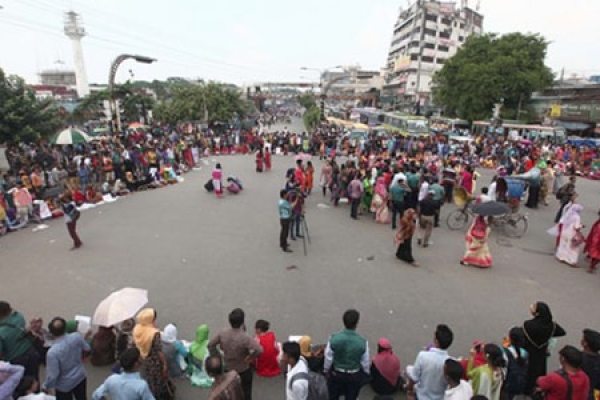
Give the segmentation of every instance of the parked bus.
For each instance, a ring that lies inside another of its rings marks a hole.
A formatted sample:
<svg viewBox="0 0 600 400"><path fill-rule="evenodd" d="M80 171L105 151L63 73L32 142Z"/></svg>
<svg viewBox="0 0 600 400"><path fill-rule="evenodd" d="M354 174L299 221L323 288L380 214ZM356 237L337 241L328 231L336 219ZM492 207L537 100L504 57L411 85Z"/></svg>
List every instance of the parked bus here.
<svg viewBox="0 0 600 400"><path fill-rule="evenodd" d="M544 141L549 140L554 143L563 144L567 138L565 129L561 127L505 123L501 127L495 128L490 126L490 122L484 121L474 121L473 126L473 132L476 134L491 134L502 135L512 139L512 140L523 139L534 141Z"/></svg>
<svg viewBox="0 0 600 400"><path fill-rule="evenodd" d="M398 130L401 135L406 136L427 136L430 134L428 121L425 117L401 115L392 113L384 113L384 120L385 124Z"/></svg>
<svg viewBox="0 0 600 400"><path fill-rule="evenodd" d="M435 134L449 134L454 133L456 134L462 131L470 130L470 126L469 122L465 120L434 117L429 118L429 124L431 131Z"/></svg>

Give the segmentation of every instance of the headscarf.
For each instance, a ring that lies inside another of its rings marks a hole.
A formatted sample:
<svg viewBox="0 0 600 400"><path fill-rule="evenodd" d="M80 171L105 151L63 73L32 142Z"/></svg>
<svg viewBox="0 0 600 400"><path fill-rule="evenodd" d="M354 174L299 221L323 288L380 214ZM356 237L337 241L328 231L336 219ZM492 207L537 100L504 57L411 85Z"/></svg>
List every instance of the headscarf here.
<svg viewBox="0 0 600 400"><path fill-rule="evenodd" d="M312 340L310 336L302 336L299 340L298 342L300 346L300 351L302 356L307 357L311 357L312 355L311 347L312 345Z"/></svg>
<svg viewBox="0 0 600 400"><path fill-rule="evenodd" d="M156 313L154 309L150 308L147 308L142 310L137 314L136 321L137 322L133 330L133 336L134 342L140 353L143 358L147 358L151 350L153 340L155 336L159 331L154 325L154 321Z"/></svg>
<svg viewBox="0 0 600 400"><path fill-rule="evenodd" d="M575 203L570 206L568 210L565 214L561 219L560 223L564 226L568 226L577 223L579 218L580 218L580 214L583 209L583 206L579 204Z"/></svg>
<svg viewBox="0 0 600 400"><path fill-rule="evenodd" d="M396 235L397 242L403 241L409 239L414 234L415 228L415 215L416 213L414 209L410 208L405 211L400 220L399 229Z"/></svg>
<svg viewBox="0 0 600 400"><path fill-rule="evenodd" d="M78 326L78 321L76 320L70 320L66 321L66 328L65 332L68 334L72 333L77 332Z"/></svg>
<svg viewBox="0 0 600 400"><path fill-rule="evenodd" d="M552 314L548 305L543 302L535 302L535 313L534 318L524 323L524 332L526 337L536 348L541 349L548 345L549 340L552 338L556 329Z"/></svg>
<svg viewBox="0 0 600 400"><path fill-rule="evenodd" d="M380 350L373 358L373 364L384 378L394 387L397 383L400 375L401 365L399 359L392 351L391 343L386 338L380 338L378 344Z"/></svg>
<svg viewBox="0 0 600 400"><path fill-rule="evenodd" d="M197 328L196 333L196 337L195 341L191 344L190 348L190 352L196 360L203 362L207 351L207 347L209 338L209 328L207 324L202 324Z"/></svg>
<svg viewBox="0 0 600 400"><path fill-rule="evenodd" d="M385 179L383 176L379 176L381 177L377 178L375 189L375 193L380 195L384 200L385 201L387 197L387 190L385 184Z"/></svg>
<svg viewBox="0 0 600 400"><path fill-rule="evenodd" d="M165 343L174 344L177 340L177 336L178 332L176 326L172 324L168 324L161 333L161 340Z"/></svg>

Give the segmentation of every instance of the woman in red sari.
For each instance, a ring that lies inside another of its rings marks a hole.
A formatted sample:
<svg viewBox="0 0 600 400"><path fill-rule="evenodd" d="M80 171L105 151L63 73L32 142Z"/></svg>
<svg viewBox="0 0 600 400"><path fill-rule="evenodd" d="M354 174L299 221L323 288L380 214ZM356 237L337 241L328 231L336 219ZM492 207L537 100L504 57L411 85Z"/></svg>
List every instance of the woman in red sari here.
<svg viewBox="0 0 600 400"><path fill-rule="evenodd" d="M463 265L470 265L482 268L487 268L491 267L493 262L488 246L488 240L490 229L483 216L477 216L474 222L468 231L465 238L466 244L465 256L459 261Z"/></svg>
<svg viewBox="0 0 600 400"><path fill-rule="evenodd" d="M598 213L599 218L594 224L586 240L584 249L584 253L587 253L590 260L590 264L587 270L590 273L594 273L597 265L600 261L600 210Z"/></svg>
<svg viewBox="0 0 600 400"><path fill-rule="evenodd" d="M270 171L272 163L271 162L271 152L270 148L267 148L264 155L264 159L266 170L266 171Z"/></svg>
<svg viewBox="0 0 600 400"><path fill-rule="evenodd" d="M256 172L263 172L264 158L263 151L264 150L260 149L256 152Z"/></svg>

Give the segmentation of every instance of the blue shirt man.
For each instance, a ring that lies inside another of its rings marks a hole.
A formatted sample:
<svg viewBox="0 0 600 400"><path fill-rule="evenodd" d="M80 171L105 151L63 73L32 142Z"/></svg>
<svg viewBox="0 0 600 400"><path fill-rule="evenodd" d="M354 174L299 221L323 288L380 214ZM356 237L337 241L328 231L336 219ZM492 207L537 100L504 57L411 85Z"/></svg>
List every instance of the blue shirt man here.
<svg viewBox="0 0 600 400"><path fill-rule="evenodd" d="M139 364L140 354L138 348L130 348L123 353L119 360L124 372L119 375L113 375L107 378L104 383L95 390L92 396L92 400L100 400L103 398L108 397L114 400L156 400L151 392L147 383L140 375L137 371Z"/></svg>
<svg viewBox="0 0 600 400"><path fill-rule="evenodd" d="M90 351L90 347L80 333L65 334L66 330L66 321L61 318L54 318L49 326L50 333L57 339L47 353L46 368L46 378L42 387L44 391L51 389L55 389L58 395L63 395L67 396L74 395L77 397L80 393L85 393L86 387L87 374L82 359L82 353Z"/></svg>

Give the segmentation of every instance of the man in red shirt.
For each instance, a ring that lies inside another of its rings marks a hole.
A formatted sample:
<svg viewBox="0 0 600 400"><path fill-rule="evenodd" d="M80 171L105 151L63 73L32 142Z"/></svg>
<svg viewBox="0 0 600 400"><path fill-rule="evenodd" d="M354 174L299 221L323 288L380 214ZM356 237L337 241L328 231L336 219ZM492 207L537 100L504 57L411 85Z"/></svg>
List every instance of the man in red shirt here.
<svg viewBox="0 0 600 400"><path fill-rule="evenodd" d="M589 378L581 369L583 358L582 352L574 347L567 345L559 352L562 369L556 372L553 372L545 376L538 378L537 382L538 390L546 394L545 400L587 400L589 391Z"/></svg>

